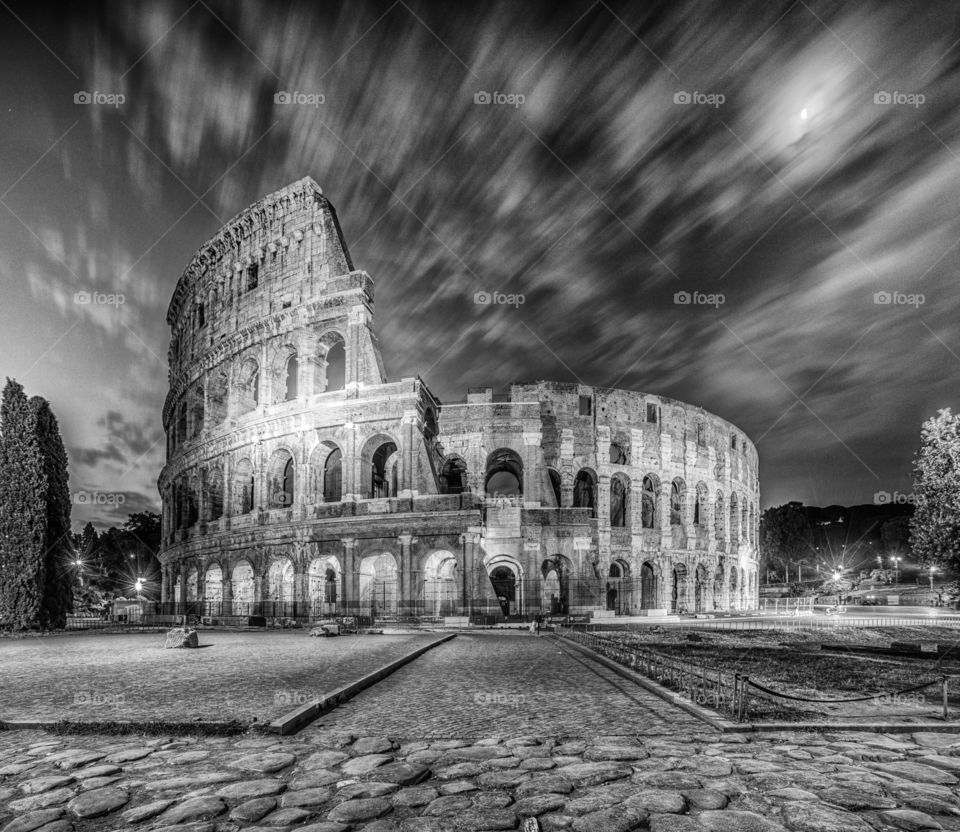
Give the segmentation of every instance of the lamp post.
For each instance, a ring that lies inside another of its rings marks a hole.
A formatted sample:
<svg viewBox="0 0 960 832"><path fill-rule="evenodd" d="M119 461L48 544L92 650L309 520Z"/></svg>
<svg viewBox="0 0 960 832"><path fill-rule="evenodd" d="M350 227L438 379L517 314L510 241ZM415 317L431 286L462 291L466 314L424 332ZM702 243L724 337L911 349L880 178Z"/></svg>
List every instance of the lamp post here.
<svg viewBox="0 0 960 832"><path fill-rule="evenodd" d="M929 568L930 572L929 576L931 593L933 593L934 574L937 568L932 564Z"/></svg>
<svg viewBox="0 0 960 832"><path fill-rule="evenodd" d="M899 562L900 558L896 556L893 556L892 559L894 563L895 577L895 584L899 586Z"/></svg>

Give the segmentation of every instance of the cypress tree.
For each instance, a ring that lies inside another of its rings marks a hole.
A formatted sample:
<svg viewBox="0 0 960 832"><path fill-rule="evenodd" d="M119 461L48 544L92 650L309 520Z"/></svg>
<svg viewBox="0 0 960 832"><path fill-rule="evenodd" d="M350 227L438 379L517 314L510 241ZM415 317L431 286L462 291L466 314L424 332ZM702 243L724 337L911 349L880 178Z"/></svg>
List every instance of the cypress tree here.
<svg viewBox="0 0 960 832"><path fill-rule="evenodd" d="M28 400L21 385L8 378L4 388L0 405L0 556L0 627L18 630L26 629L39 623L43 592L45 562L44 549L46 518L46 479L43 457L38 443L37 411Z"/></svg>
<svg viewBox="0 0 960 832"><path fill-rule="evenodd" d="M70 522L71 504L68 485L67 456L60 434L58 422L47 401L40 397L32 397L30 402L35 414L38 444L43 458L46 487L46 516L45 520L43 597L39 620L42 628L63 628L72 605L71 554Z"/></svg>

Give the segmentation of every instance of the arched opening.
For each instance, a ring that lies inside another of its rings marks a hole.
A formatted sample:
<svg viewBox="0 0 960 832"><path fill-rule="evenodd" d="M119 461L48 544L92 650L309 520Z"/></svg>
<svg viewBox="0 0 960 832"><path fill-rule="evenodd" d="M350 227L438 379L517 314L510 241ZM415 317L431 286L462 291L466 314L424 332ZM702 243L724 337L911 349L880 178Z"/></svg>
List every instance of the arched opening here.
<svg viewBox="0 0 960 832"><path fill-rule="evenodd" d="M424 614L431 617L437 618L456 614L458 596L459 573L456 560L453 554L447 551L432 552L423 565L423 580L420 598Z"/></svg>
<svg viewBox="0 0 960 832"><path fill-rule="evenodd" d="M192 404L191 411L192 429L191 436L195 438L201 436L204 426L204 417L205 413L204 406L204 392L202 387L197 387L192 394Z"/></svg>
<svg viewBox="0 0 960 832"><path fill-rule="evenodd" d="M657 509L657 490L656 485L652 477L647 476L643 478L642 489L641 523L642 528L652 529L656 528L658 524Z"/></svg>
<svg viewBox="0 0 960 832"><path fill-rule="evenodd" d="M489 454L487 458L485 481L485 494L492 498L520 498L523 493L523 465L519 454L509 448L500 448Z"/></svg>
<svg viewBox="0 0 960 832"><path fill-rule="evenodd" d="M254 507L254 481L253 466L249 459L242 459L237 465L234 472L234 492L236 504L235 513L242 515L252 512Z"/></svg>
<svg viewBox="0 0 960 832"><path fill-rule="evenodd" d="M395 617L397 612L397 567L395 558L390 552L363 557L360 566L360 596L361 608L374 618Z"/></svg>
<svg viewBox="0 0 960 832"><path fill-rule="evenodd" d="M465 461L457 455L447 459L442 467L440 475L440 494L460 494L467 490L467 467Z"/></svg>
<svg viewBox="0 0 960 832"><path fill-rule="evenodd" d="M338 597L338 589L340 581L340 568L338 560L331 556L313 558L308 569L308 591L311 604L311 616L320 617L335 614Z"/></svg>
<svg viewBox="0 0 960 832"><path fill-rule="evenodd" d="M223 575L221 567L217 564L211 564L206 571L204 581L204 615L220 615L223 595Z"/></svg>
<svg viewBox="0 0 960 832"><path fill-rule="evenodd" d="M214 426L221 424L227 418L229 382L226 373L221 372L212 377L209 387L208 396L209 422Z"/></svg>
<svg viewBox="0 0 960 832"><path fill-rule="evenodd" d="M622 476L615 476L611 479L610 490L610 526L616 528L622 528L628 526L628 485Z"/></svg>
<svg viewBox="0 0 960 832"><path fill-rule="evenodd" d="M324 502L339 502L342 497L342 453L338 447L328 454L324 463L322 492Z"/></svg>
<svg viewBox="0 0 960 832"><path fill-rule="evenodd" d="M694 516L693 521L695 526L706 526L706 521L707 490L705 483L698 483L696 489L694 507Z"/></svg>
<svg viewBox="0 0 960 832"><path fill-rule="evenodd" d="M176 433L178 446L186 442L188 437L187 432L187 405L185 401L182 401L179 406Z"/></svg>
<svg viewBox="0 0 960 832"><path fill-rule="evenodd" d="M670 514L670 520L671 526L682 526L683 522L683 500L684 496L683 489L683 483L679 480L674 480L671 485Z"/></svg>
<svg viewBox="0 0 960 832"><path fill-rule="evenodd" d="M738 501L738 495L734 492L730 498L730 540L733 547L732 551L736 551L736 547L740 539L740 534L739 521L740 517Z"/></svg>
<svg viewBox="0 0 960 832"><path fill-rule="evenodd" d="M298 395L298 381L299 363L295 352L287 359L285 370L285 401L291 401L296 399Z"/></svg>
<svg viewBox="0 0 960 832"><path fill-rule="evenodd" d="M718 493L716 501L715 515L714 517L715 537L718 542L723 543L725 539L724 532L725 510L723 493Z"/></svg>
<svg viewBox="0 0 960 832"><path fill-rule="evenodd" d="M269 504L271 508L288 508L292 506L295 498L295 463L292 455L287 449L280 449L272 455L268 472L268 484Z"/></svg>
<svg viewBox="0 0 960 832"><path fill-rule="evenodd" d="M290 558L284 556L275 558L271 561L267 574L267 587L264 608L264 614L269 617L288 617L293 614L294 590L294 567Z"/></svg>
<svg viewBox="0 0 960 832"><path fill-rule="evenodd" d="M253 358L248 358L242 363L238 377L238 403L237 412L242 415L255 409L259 403L259 386L260 376L258 363Z"/></svg>
<svg viewBox="0 0 960 832"><path fill-rule="evenodd" d="M721 609L723 605L723 582L725 571L724 559L722 556L718 559L718 563L714 574L712 607L716 610Z"/></svg>
<svg viewBox="0 0 960 832"><path fill-rule="evenodd" d="M183 488L184 508L186 519L186 525L188 528L193 526L199 521L199 502L198 483L195 475L191 475Z"/></svg>
<svg viewBox="0 0 960 832"><path fill-rule="evenodd" d="M188 603L194 603L198 601L199 573L196 567L190 569L187 579L187 593L186 598Z"/></svg>
<svg viewBox="0 0 960 832"><path fill-rule="evenodd" d="M541 608L553 615L565 615L569 613L570 601L570 581L573 574L573 568L569 559L562 555L558 554L544 560L541 565L542 587L541 596Z"/></svg>
<svg viewBox="0 0 960 832"><path fill-rule="evenodd" d="M244 560L237 564L233 569L231 582L232 588L232 611L234 615L250 615L253 609L254 597L254 573L251 564Z"/></svg>
<svg viewBox="0 0 960 832"><path fill-rule="evenodd" d="M617 442L612 442L609 447L609 462L612 464L616 464L623 465L627 464L627 454L623 445Z"/></svg>
<svg viewBox="0 0 960 832"><path fill-rule="evenodd" d="M211 521L217 521L223 516L224 504L223 472L221 467L218 465L209 470L207 484L208 503L209 507Z"/></svg>
<svg viewBox="0 0 960 832"><path fill-rule="evenodd" d="M746 610L748 606L748 592L749 588L747 582L747 574L745 569L741 569L739 579L739 590L740 596L739 601L741 610Z"/></svg>
<svg viewBox="0 0 960 832"><path fill-rule="evenodd" d="M741 609L740 598L738 590L738 571L736 567L730 569L730 576L729 595L730 599L729 604L731 610L737 610Z"/></svg>
<svg viewBox="0 0 960 832"><path fill-rule="evenodd" d="M708 611L708 574L706 569L702 564L698 564L695 571L694 599L695 613L703 613Z"/></svg>
<svg viewBox="0 0 960 832"><path fill-rule="evenodd" d="M395 443L391 441L380 444L373 453L370 464L370 491L367 496L374 498L384 498L396 495L396 485L393 465L388 465L388 460L398 451ZM394 465L397 460L391 460Z"/></svg>
<svg viewBox="0 0 960 832"><path fill-rule="evenodd" d="M610 564L606 589L606 609L614 611L618 615L631 613L633 606L633 594L628 563L621 560L615 560Z"/></svg>
<svg viewBox="0 0 960 832"><path fill-rule="evenodd" d="M560 507L562 504L562 496L561 477L558 471L552 468L547 468L551 489L551 493L554 499L553 506Z"/></svg>
<svg viewBox="0 0 960 832"><path fill-rule="evenodd" d="M332 392L345 389L345 376L346 364L344 340L338 332L328 332L321 337L315 360L314 385L314 393Z"/></svg>
<svg viewBox="0 0 960 832"><path fill-rule="evenodd" d="M688 573L685 564L678 564L672 572L671 611L677 613L687 613L687 583Z"/></svg>
<svg viewBox="0 0 960 832"><path fill-rule="evenodd" d="M649 562L644 562L641 567L641 609L652 609L656 608L656 582L654 569Z"/></svg>
<svg viewBox="0 0 960 832"><path fill-rule="evenodd" d="M489 577L493 590L504 616L509 616L517 611L517 576L512 567L505 565L499 565L490 570Z"/></svg>
<svg viewBox="0 0 960 832"><path fill-rule="evenodd" d="M590 510L590 517L596 517L596 497L597 483L596 478L592 472L586 469L581 469L577 474L574 481L574 507L582 508L586 508Z"/></svg>

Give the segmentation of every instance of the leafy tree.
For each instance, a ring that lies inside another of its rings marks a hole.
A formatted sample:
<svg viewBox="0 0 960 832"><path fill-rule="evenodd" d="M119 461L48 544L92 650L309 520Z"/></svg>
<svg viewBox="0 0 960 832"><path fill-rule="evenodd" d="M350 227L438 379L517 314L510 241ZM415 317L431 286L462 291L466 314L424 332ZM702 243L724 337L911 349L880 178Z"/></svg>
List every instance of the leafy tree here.
<svg viewBox="0 0 960 832"><path fill-rule="evenodd" d="M960 565L960 415L954 416L949 409L943 409L923 424L921 432L921 445L916 455L913 474L915 511L910 524L911 542L914 554L922 563L953 567Z"/></svg>
<svg viewBox="0 0 960 832"><path fill-rule="evenodd" d="M45 466L38 440L37 419L38 411L28 400L21 385L8 378L3 391L0 407L0 525L0 626L20 630L35 626L39 621L43 598L45 529L47 520Z"/></svg>
<svg viewBox="0 0 960 832"><path fill-rule="evenodd" d="M880 531L881 541L885 552L889 555L902 555L909 549L910 535L910 516L898 516L885 521L881 524Z"/></svg>
<svg viewBox="0 0 960 832"><path fill-rule="evenodd" d="M43 599L38 622L42 628L63 628L72 603L71 564L73 551L70 536L70 523L71 505L68 482L67 456L60 434L57 420L46 400L40 397L32 397L30 404L34 411L38 445L43 459L46 513L43 547Z"/></svg>
<svg viewBox="0 0 960 832"><path fill-rule="evenodd" d="M763 512L760 522L760 541L761 571L767 573L771 570L783 574L786 581L790 578L791 568L799 564L806 563L812 549L812 532L803 503L791 502L784 505L769 508Z"/></svg>

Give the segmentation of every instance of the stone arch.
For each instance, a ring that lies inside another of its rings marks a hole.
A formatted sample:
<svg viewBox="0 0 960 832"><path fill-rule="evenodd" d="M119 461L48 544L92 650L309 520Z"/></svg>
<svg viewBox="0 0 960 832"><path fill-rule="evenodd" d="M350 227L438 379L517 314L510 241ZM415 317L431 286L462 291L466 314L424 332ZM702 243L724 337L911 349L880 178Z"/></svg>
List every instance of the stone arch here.
<svg viewBox="0 0 960 832"><path fill-rule="evenodd" d="M199 583L199 569L192 565L187 575L186 590L186 599L188 603L194 603L198 601Z"/></svg>
<svg viewBox="0 0 960 832"><path fill-rule="evenodd" d="M498 602L502 613L507 616L522 612L524 608L523 585L523 571L518 561L510 555L497 555L490 559L486 565L487 573L494 596Z"/></svg>
<svg viewBox="0 0 960 832"><path fill-rule="evenodd" d="M521 498L523 494L523 462L520 454L510 448L502 447L491 452L487 457L485 469L484 489L486 496L500 496L510 498Z"/></svg>
<svg viewBox="0 0 960 832"><path fill-rule="evenodd" d="M223 597L223 571L221 566L218 562L214 562L207 565L204 578L204 601L210 608L207 614L219 614L219 608L222 603Z"/></svg>
<svg viewBox="0 0 960 832"><path fill-rule="evenodd" d="M725 542L724 523L726 516L725 511L724 496L722 492L718 490L716 500L716 504L714 516L714 532L716 541L721 544Z"/></svg>
<svg viewBox="0 0 960 832"><path fill-rule="evenodd" d="M552 467L548 467L547 472L550 488L548 493L548 497L552 496L553 500L552 506L560 508L562 504L562 478L559 471Z"/></svg>
<svg viewBox="0 0 960 832"><path fill-rule="evenodd" d="M608 570L608 577L606 583L606 610L612 610L617 614L631 614L634 606L632 577L630 567L626 560L619 558L612 561Z"/></svg>
<svg viewBox="0 0 960 832"><path fill-rule="evenodd" d="M217 426L223 423L229 415L229 379L227 373L222 370L218 370L211 374L208 386L208 419L211 426Z"/></svg>
<svg viewBox="0 0 960 832"><path fill-rule="evenodd" d="M217 462L210 465L208 469L206 482L207 502L209 509L209 520L218 521L224 514L224 478L222 465Z"/></svg>
<svg viewBox="0 0 960 832"><path fill-rule="evenodd" d="M293 504L295 497L296 475L295 477L296 465L294 454L287 448L282 447L277 449L271 454L267 468L267 499L269 508L290 508Z"/></svg>
<svg viewBox="0 0 960 832"><path fill-rule="evenodd" d="M269 562L266 574L266 584L264 602L265 614L272 617L285 617L291 614L292 607L295 600L295 570L292 558L286 555L274 555Z"/></svg>
<svg viewBox="0 0 960 832"><path fill-rule="evenodd" d="M729 511L730 521L730 540L733 547L737 546L740 540L740 529L739 525L740 517L738 497L737 492L732 492L730 498L730 507Z"/></svg>
<svg viewBox="0 0 960 832"><path fill-rule="evenodd" d="M309 472L307 498L311 503L334 502L339 502L342 496L342 463L343 455L342 450L336 442L325 438L317 444L310 453L308 468Z"/></svg>
<svg viewBox="0 0 960 832"><path fill-rule="evenodd" d="M579 508L589 508L591 517L596 517L598 479L595 472L589 468L581 468L577 473L574 480L573 499L573 506Z"/></svg>
<svg viewBox="0 0 960 832"><path fill-rule="evenodd" d="M708 509L708 490L706 484L701 481L697 483L695 490L694 505L694 513L693 522L695 526L706 528L708 524L708 519L707 515Z"/></svg>
<svg viewBox="0 0 960 832"><path fill-rule="evenodd" d="M308 584L307 589L311 607L311 615L316 616L329 615L335 613L339 595L339 590L342 578L342 573L339 559L332 555L314 557L308 566L307 577Z"/></svg>
<svg viewBox="0 0 960 832"><path fill-rule="evenodd" d="M317 352L314 361L315 366L314 377L314 393L332 392L344 389L346 380L346 338L338 329L328 329L319 337Z"/></svg>
<svg viewBox="0 0 960 832"><path fill-rule="evenodd" d="M723 599L725 568L724 558L722 556L718 559L718 563L714 572L713 589L713 609L720 609L724 606Z"/></svg>
<svg viewBox="0 0 960 832"><path fill-rule="evenodd" d="M740 526L741 542L746 543L749 537L749 508L746 496L743 500L741 507L741 524Z"/></svg>
<svg viewBox="0 0 960 832"><path fill-rule="evenodd" d="M239 416L252 411L260 405L260 369L259 362L251 356L243 360L238 368L237 383L237 405L236 411Z"/></svg>
<svg viewBox="0 0 960 832"><path fill-rule="evenodd" d="M710 608L709 601L710 584L708 571L705 565L701 563L696 566L694 580L694 612L699 613L707 612Z"/></svg>
<svg viewBox="0 0 960 832"><path fill-rule="evenodd" d="M204 428L205 410L204 389L202 385L197 385L191 389L189 398L190 402L189 406L190 438L197 438L201 436Z"/></svg>
<svg viewBox="0 0 960 832"><path fill-rule="evenodd" d="M238 461L233 473L234 514L240 515L252 512L255 506L255 474L253 465L249 458L245 457Z"/></svg>
<svg viewBox="0 0 960 832"><path fill-rule="evenodd" d="M658 591L656 572L651 561L644 561L641 566L640 575L640 605L642 610L653 609L657 607Z"/></svg>
<svg viewBox="0 0 960 832"><path fill-rule="evenodd" d="M455 555L448 550L435 550L422 560L421 571L422 578L419 597L425 615L436 618L455 614L459 597L460 569Z"/></svg>
<svg viewBox="0 0 960 832"><path fill-rule="evenodd" d="M563 615L568 614L570 606L570 580L574 573L572 562L562 554L556 554L542 561L540 569L541 577L541 609L552 615Z"/></svg>
<svg viewBox="0 0 960 832"><path fill-rule="evenodd" d="M182 446L188 439L188 405L186 399L181 399L177 409L176 432L176 446Z"/></svg>
<svg viewBox="0 0 960 832"><path fill-rule="evenodd" d="M363 557L360 562L359 575L359 584L361 609L374 618L396 616L398 600L398 571L396 558L389 552L381 552Z"/></svg>
<svg viewBox="0 0 960 832"><path fill-rule="evenodd" d="M253 564L248 558L244 557L236 562L231 571L232 603L232 614L237 615L249 615L253 613L255 601L255 574Z"/></svg>
<svg viewBox="0 0 960 832"><path fill-rule="evenodd" d="M378 498L395 496L395 491L392 473L392 459L400 447L398 442L388 434L380 432L368 437L364 443L360 454L362 477L361 482L362 496L366 498Z"/></svg>
<svg viewBox="0 0 960 832"><path fill-rule="evenodd" d="M677 477L671 482L670 507L670 520L671 526L683 526L685 517L684 519L686 496L686 485L682 478Z"/></svg>
<svg viewBox="0 0 960 832"><path fill-rule="evenodd" d="M677 563L672 570L671 603L671 611L677 613L686 611L687 603L687 591L688 571L686 565L682 563Z"/></svg>
<svg viewBox="0 0 960 832"><path fill-rule="evenodd" d="M468 472L466 462L457 454L449 454L444 459L440 472L440 494L459 494L468 490Z"/></svg>
<svg viewBox="0 0 960 832"><path fill-rule="evenodd" d="M630 479L623 474L618 473L611 476L610 487L610 527L624 528L630 525L629 503Z"/></svg>
<svg viewBox="0 0 960 832"><path fill-rule="evenodd" d="M738 579L738 571L735 566L730 568L729 593L729 608L732 610L738 610L742 607L739 602Z"/></svg>
<svg viewBox="0 0 960 832"><path fill-rule="evenodd" d="M660 507L659 503L660 485L659 478L652 474L648 474L643 478L641 496L641 524L643 528L652 529L660 528Z"/></svg>

